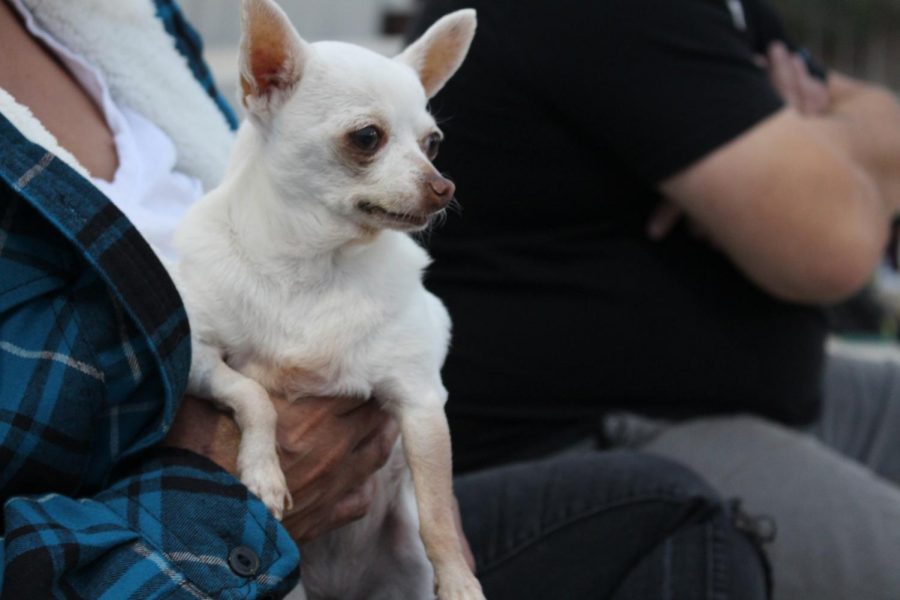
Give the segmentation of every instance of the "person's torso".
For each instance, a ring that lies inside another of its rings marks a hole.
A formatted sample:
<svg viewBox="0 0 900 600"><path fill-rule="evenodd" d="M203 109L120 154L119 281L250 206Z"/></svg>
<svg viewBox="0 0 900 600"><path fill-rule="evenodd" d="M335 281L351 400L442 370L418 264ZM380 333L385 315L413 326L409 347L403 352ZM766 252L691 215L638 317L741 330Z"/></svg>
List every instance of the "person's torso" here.
<svg viewBox="0 0 900 600"><path fill-rule="evenodd" d="M649 240L645 225L661 198L658 192L621 164L609 142L585 134L578 124L555 112L540 94L540 81L524 75L515 55L519 24L488 2L475 2L481 24L471 54L458 74L432 104L447 139L436 165L456 181L462 209L426 241L434 260L425 283L447 304L454 322L454 341L443 375L450 394L449 412L458 415L570 416L578 420L607 409L633 409L675 415L730 411L756 411L787 422L805 421L816 412L825 322L819 309L781 303L758 290L717 251L682 225L661 243ZM771 24L759 22L760 5L745 2L749 46L770 38ZM559 55L559 68L572 78L590 66L588 58L567 56L562 48L544 48ZM615 120L615 109L598 88L593 98L583 98L584 111L603 111ZM427 18L472 2L439 1L428 6ZM533 9L531 17L555 18Z"/></svg>

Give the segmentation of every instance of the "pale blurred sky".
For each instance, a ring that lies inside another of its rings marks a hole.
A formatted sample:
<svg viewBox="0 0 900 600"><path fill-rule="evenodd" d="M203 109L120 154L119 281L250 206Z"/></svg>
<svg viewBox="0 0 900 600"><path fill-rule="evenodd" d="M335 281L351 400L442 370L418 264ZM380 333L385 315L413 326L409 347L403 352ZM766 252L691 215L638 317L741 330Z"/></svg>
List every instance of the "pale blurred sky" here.
<svg viewBox="0 0 900 600"><path fill-rule="evenodd" d="M284 8L304 38L313 41L324 39L361 39L377 37L385 10L393 9L405 9L413 6L413 0L279 0L279 4ZM235 44L239 37L239 0L181 0L180 4L190 20L202 34L208 46L215 46Z"/></svg>

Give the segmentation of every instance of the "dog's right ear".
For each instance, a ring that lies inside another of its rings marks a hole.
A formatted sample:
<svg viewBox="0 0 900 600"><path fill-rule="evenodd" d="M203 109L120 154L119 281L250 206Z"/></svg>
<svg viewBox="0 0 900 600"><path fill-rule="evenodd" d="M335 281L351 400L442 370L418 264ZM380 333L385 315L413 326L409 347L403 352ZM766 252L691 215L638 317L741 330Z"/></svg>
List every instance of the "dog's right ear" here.
<svg viewBox="0 0 900 600"><path fill-rule="evenodd" d="M282 9L272 0L242 0L242 33L239 64L242 102L249 115L259 123L266 124L291 95L300 81L310 50L309 46L299 35Z"/></svg>
<svg viewBox="0 0 900 600"><path fill-rule="evenodd" d="M444 16L436 22L417 40L394 59L411 67L418 75L428 98L432 98L447 82L461 66L471 46L477 25L476 11L472 9L462 9Z"/></svg>

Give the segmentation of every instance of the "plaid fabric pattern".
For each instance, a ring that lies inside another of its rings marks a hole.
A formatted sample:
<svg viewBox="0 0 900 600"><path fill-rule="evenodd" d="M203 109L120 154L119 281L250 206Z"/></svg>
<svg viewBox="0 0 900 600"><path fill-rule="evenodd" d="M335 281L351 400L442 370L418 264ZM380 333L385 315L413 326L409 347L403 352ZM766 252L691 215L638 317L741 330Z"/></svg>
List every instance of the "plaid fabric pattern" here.
<svg viewBox="0 0 900 600"><path fill-rule="evenodd" d="M247 598L285 595L298 580L299 551L284 529L240 483L206 459L187 452L154 449L167 432L186 384L190 358L189 328L183 306L165 270L130 222L93 186L44 149L28 141L0 115L0 500L3 504L0 526L0 594L4 598ZM191 40L180 13L171 2L156 3L196 73L204 74L197 41ZM258 557L258 569L242 574L229 563L230 553L238 546ZM212 95L218 96L213 84L200 78Z"/></svg>
<svg viewBox="0 0 900 600"><path fill-rule="evenodd" d="M78 499L56 494L8 499L4 508L5 532L4 599L77 598L107 600L163 598L188 599L238 599L284 596L296 582L297 562L295 546L261 503L250 499L247 489L202 457L175 450L161 451L127 468L128 474L91 499ZM236 542L254 552L259 559L259 570L251 576L238 575L229 567L229 556Z"/></svg>

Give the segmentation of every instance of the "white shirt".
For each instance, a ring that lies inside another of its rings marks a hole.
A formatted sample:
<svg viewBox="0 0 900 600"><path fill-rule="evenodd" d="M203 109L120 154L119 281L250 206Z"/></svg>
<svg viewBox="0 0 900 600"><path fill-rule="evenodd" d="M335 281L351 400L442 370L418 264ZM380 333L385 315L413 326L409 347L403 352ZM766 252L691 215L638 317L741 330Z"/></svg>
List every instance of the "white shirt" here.
<svg viewBox="0 0 900 600"><path fill-rule="evenodd" d="M59 58L102 111L105 119L113 135L118 158L118 167L112 182L92 177L90 181L121 210L162 257L169 260L178 259L171 241L175 228L190 206L204 194L200 180L175 170L177 154L174 143L159 127L128 107L116 105L102 73L85 59L66 48L38 25L20 0L13 0L12 4L21 14L30 33L45 43Z"/></svg>

